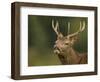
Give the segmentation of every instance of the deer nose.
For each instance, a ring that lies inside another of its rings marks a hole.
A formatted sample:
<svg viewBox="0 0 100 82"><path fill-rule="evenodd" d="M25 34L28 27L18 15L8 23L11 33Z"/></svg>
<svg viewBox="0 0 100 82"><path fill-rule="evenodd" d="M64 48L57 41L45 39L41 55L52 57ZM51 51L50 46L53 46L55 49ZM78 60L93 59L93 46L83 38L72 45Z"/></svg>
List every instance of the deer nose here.
<svg viewBox="0 0 100 82"><path fill-rule="evenodd" d="M61 48L57 47L57 45L54 45L54 49L57 50L61 51L60 50L60 49Z"/></svg>
<svg viewBox="0 0 100 82"><path fill-rule="evenodd" d="M54 49L57 49L59 47L56 45L54 45Z"/></svg>
<svg viewBox="0 0 100 82"><path fill-rule="evenodd" d="M54 45L54 49L55 48L58 46Z"/></svg>

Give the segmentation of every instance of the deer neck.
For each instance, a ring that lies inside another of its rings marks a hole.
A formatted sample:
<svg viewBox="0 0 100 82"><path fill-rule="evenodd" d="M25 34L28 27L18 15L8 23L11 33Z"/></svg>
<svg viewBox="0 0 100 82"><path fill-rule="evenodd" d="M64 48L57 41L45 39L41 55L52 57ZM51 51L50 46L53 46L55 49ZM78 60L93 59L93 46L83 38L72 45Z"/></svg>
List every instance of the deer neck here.
<svg viewBox="0 0 100 82"><path fill-rule="evenodd" d="M64 52L63 53L63 54L58 57L62 59L61 60L62 64L75 64L79 63L80 59L81 59L79 55L78 54L80 53L76 52L72 47L70 48L69 48Z"/></svg>

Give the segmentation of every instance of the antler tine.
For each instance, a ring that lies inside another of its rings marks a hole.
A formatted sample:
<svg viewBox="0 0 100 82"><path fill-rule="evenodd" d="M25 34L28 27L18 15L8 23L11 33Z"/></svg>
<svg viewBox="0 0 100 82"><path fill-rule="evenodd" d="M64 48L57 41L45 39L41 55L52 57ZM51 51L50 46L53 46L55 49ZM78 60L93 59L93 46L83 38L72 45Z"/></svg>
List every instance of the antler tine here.
<svg viewBox="0 0 100 82"><path fill-rule="evenodd" d="M59 28L59 24L57 20L55 27L54 24L54 20L52 20L52 26L57 35L59 35L59 32L57 31Z"/></svg>
<svg viewBox="0 0 100 82"><path fill-rule="evenodd" d="M68 35L70 31L70 22L68 22Z"/></svg>
<svg viewBox="0 0 100 82"><path fill-rule="evenodd" d="M84 31L85 27L85 21L83 21L83 26L80 21L80 27L78 31L74 33L67 36L68 37L72 37L79 34L80 32Z"/></svg>
<svg viewBox="0 0 100 82"><path fill-rule="evenodd" d="M70 30L70 22L68 22L68 31L67 35L69 35L69 34ZM69 36L68 36L68 40L69 38Z"/></svg>
<svg viewBox="0 0 100 82"><path fill-rule="evenodd" d="M80 24L80 30L81 32L84 31L85 27L85 21L83 21L83 25L81 29L81 21Z"/></svg>

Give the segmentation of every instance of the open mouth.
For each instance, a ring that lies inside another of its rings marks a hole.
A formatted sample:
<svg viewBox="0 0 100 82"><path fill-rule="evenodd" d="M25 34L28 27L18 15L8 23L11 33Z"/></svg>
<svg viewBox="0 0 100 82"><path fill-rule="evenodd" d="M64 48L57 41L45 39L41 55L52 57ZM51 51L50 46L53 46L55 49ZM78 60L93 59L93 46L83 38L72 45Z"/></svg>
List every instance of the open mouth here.
<svg viewBox="0 0 100 82"><path fill-rule="evenodd" d="M62 51L58 48L54 48L54 53L56 54L60 54L61 52Z"/></svg>

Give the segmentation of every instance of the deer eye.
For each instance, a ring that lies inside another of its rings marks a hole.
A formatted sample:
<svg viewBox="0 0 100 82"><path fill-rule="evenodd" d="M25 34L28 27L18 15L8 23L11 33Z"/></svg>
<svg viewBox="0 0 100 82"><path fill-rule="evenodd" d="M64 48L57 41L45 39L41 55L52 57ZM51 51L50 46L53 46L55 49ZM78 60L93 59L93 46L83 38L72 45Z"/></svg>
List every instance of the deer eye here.
<svg viewBox="0 0 100 82"><path fill-rule="evenodd" d="M68 43L65 43L65 45L68 45Z"/></svg>

